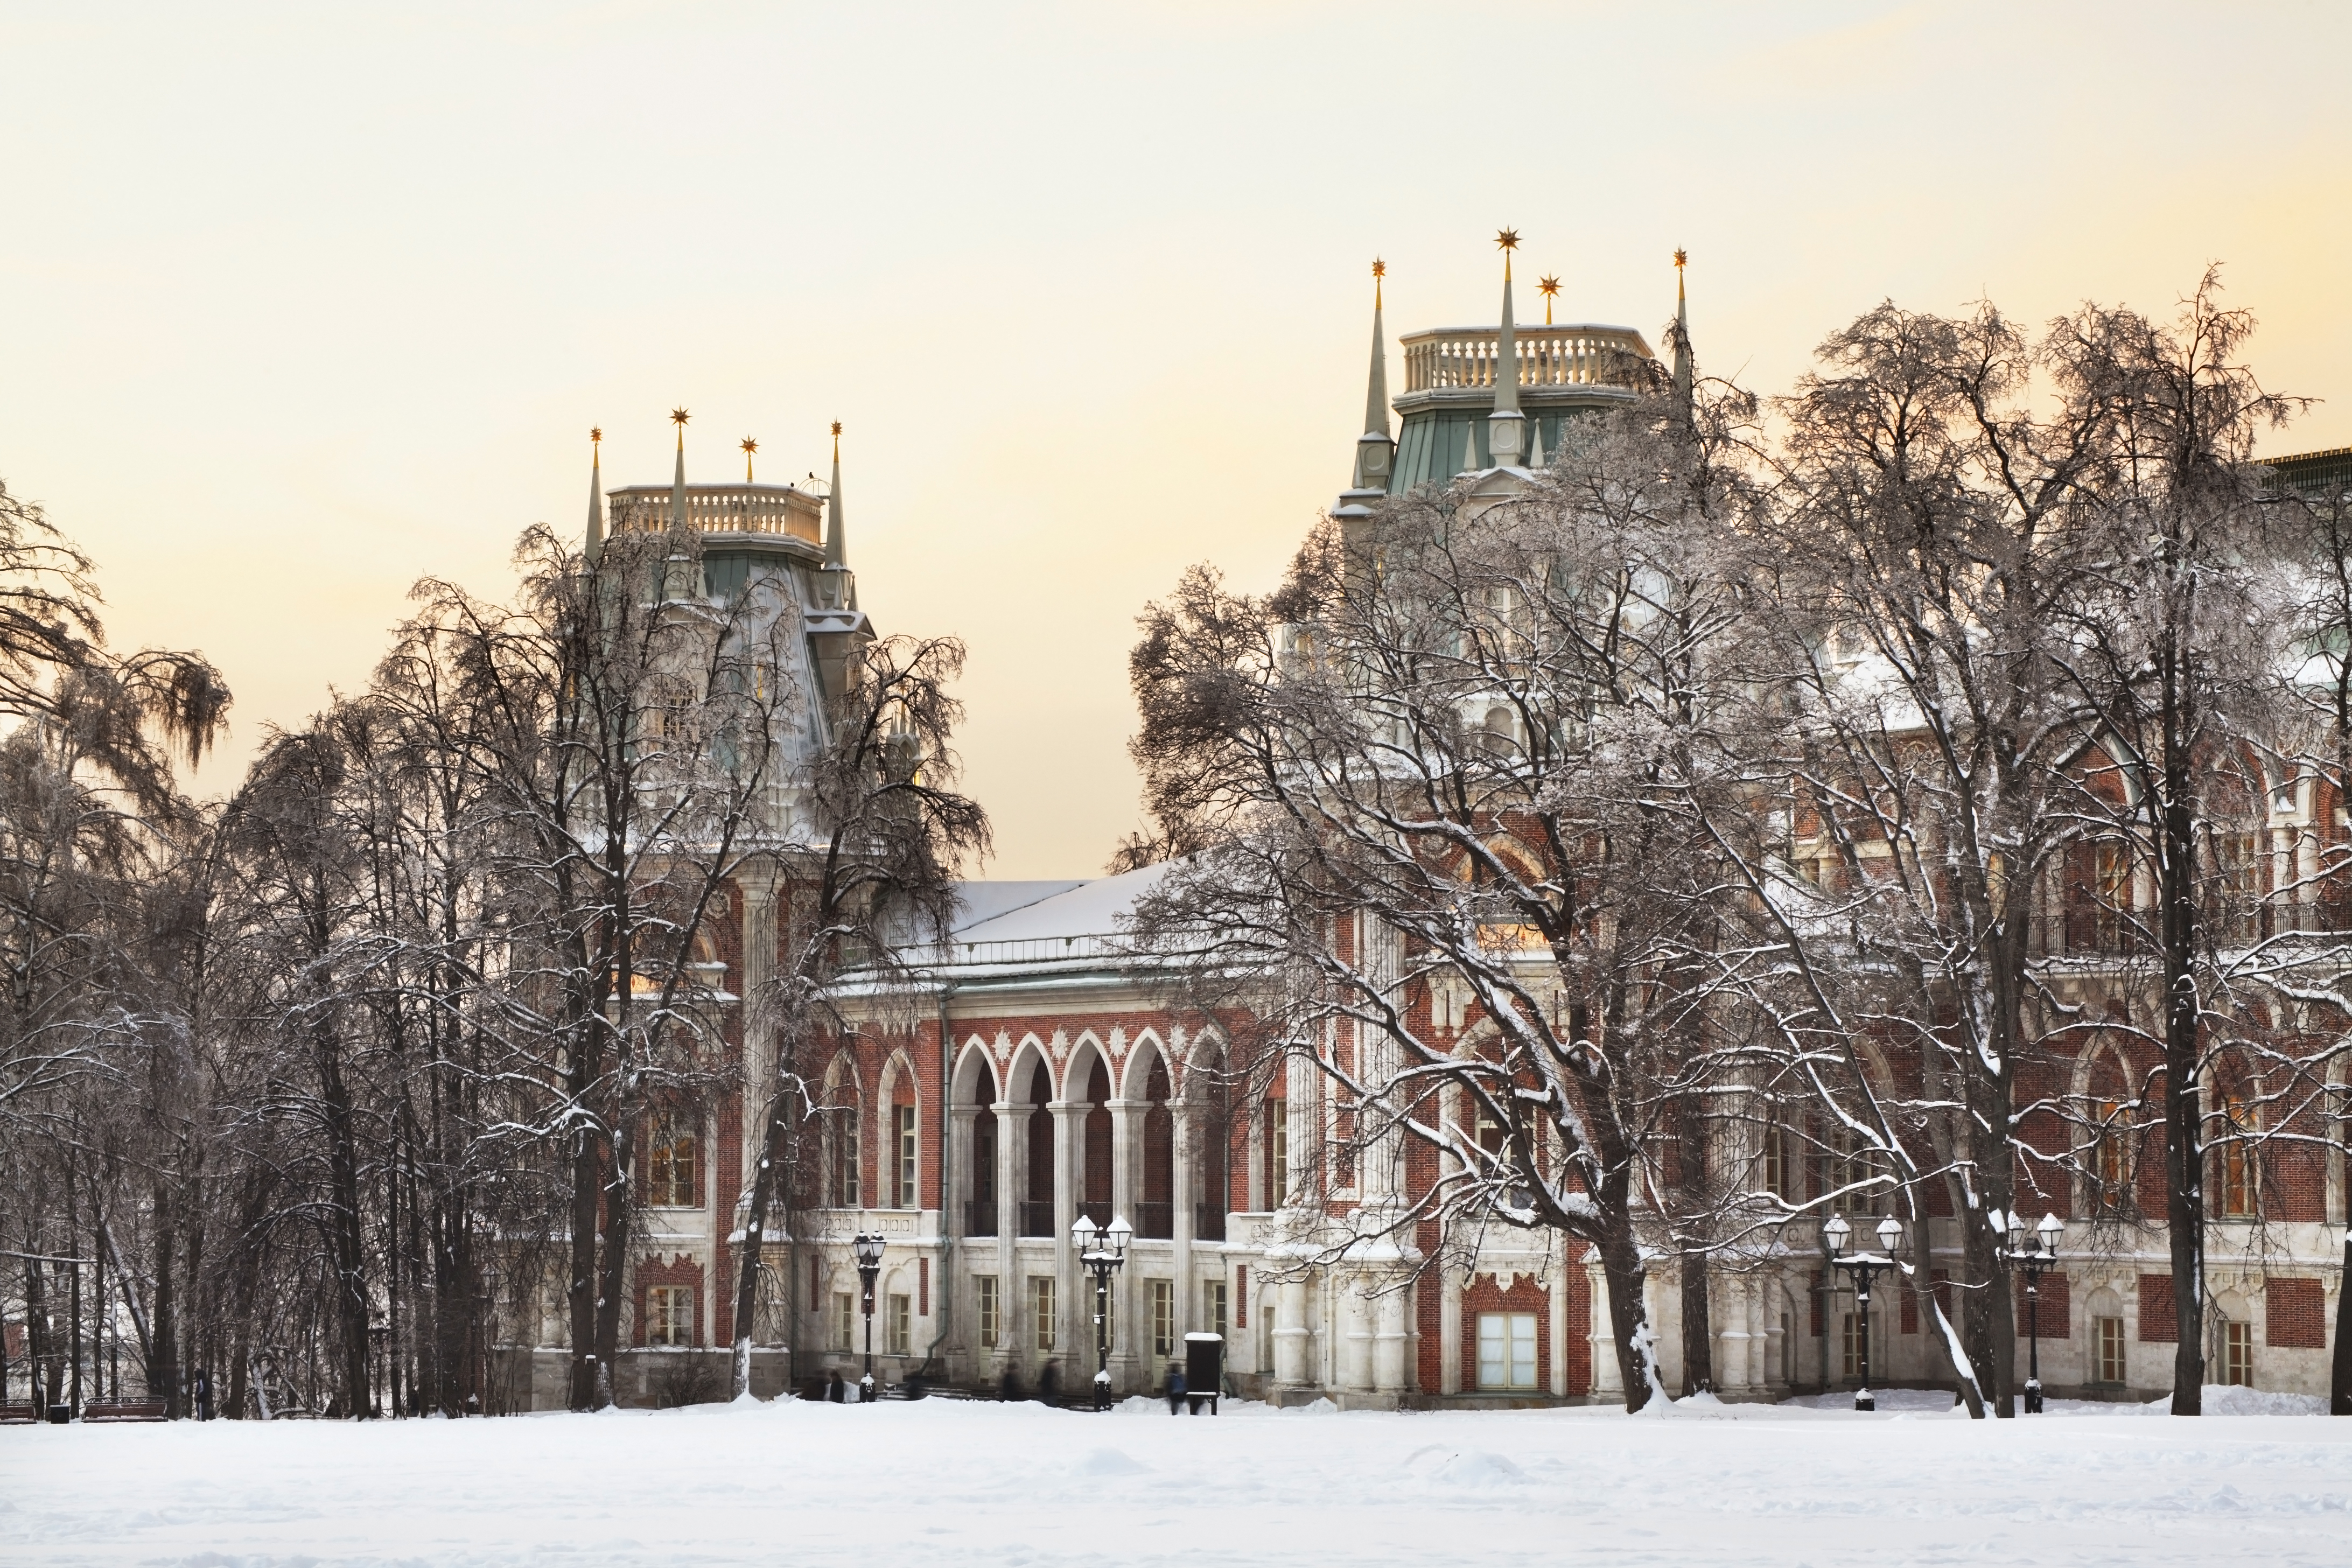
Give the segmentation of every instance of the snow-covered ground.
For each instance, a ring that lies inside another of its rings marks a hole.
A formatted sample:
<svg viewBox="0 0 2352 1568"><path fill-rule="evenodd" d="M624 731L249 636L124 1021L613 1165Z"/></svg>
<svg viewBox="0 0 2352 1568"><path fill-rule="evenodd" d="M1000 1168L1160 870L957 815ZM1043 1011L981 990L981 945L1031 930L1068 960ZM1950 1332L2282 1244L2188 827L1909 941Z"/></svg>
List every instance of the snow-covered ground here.
<svg viewBox="0 0 2352 1568"><path fill-rule="evenodd" d="M1831 1408L1680 1405L1661 1420L1594 1410L1379 1415L1230 1406L1222 1417L1177 1418L1139 1400L1106 1415L943 1400L863 1407L783 1404L454 1422L0 1428L0 1562L50 1564L621 1564L775 1563L940 1564L1583 1563L1630 1564L2175 1563L2352 1563L2352 1421L2268 1413L2177 1422L2139 1407L2058 1405L2048 1418L1970 1424L1933 1395L1893 1394L1876 1417Z"/></svg>

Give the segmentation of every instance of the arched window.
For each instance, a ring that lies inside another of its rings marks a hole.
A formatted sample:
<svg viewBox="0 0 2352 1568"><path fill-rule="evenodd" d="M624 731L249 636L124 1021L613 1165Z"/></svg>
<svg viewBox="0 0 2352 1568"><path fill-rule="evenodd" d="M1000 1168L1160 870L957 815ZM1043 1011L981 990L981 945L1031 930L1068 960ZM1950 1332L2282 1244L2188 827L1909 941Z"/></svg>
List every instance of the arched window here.
<svg viewBox="0 0 2352 1568"><path fill-rule="evenodd" d="M2206 1134L2211 1152L2210 1188L2215 1214L2223 1218L2250 1218L2257 1215L2259 1203L2259 1167L2253 1142L2258 1128L2252 1083L2240 1062L2226 1060L2216 1072Z"/></svg>
<svg viewBox="0 0 2352 1568"><path fill-rule="evenodd" d="M1226 1059L1222 1048L1204 1064L1197 1064L1188 1074L1187 1099L1193 1111L1192 1125L1198 1141L1200 1195L1196 1207L1194 1235L1198 1240L1222 1240L1226 1238L1226 1215L1234 1205L1231 1190L1232 1142L1235 1131L1232 1123L1230 1086L1225 1076Z"/></svg>
<svg viewBox="0 0 2352 1568"><path fill-rule="evenodd" d="M1170 1102L1171 1087L1164 1058L1155 1053L1146 1085L1147 1108L1144 1118L1142 1196L1138 1205L1137 1234L1145 1238L1165 1239L1173 1237L1174 1190L1174 1122Z"/></svg>
<svg viewBox="0 0 2352 1568"><path fill-rule="evenodd" d="M1083 1123L1084 1152L1083 1162L1085 1189L1081 1212L1101 1227L1112 1221L1112 1121L1108 1107L1110 1087L1108 1069L1098 1054L1094 1059L1088 1079L1087 1108Z"/></svg>
<svg viewBox="0 0 2352 1568"><path fill-rule="evenodd" d="M1044 1060L1037 1060L1033 1070L1027 1098L1032 1106L1026 1131L1026 1196L1021 1206L1020 1235L1026 1237L1051 1237L1055 1231L1056 1157L1054 1118L1048 1105L1053 1097L1050 1078Z"/></svg>
<svg viewBox="0 0 2352 1568"><path fill-rule="evenodd" d="M646 1163L647 1177L646 1202L653 1206L681 1207L697 1206L698 1186L697 1120L690 1111L669 1110L654 1119Z"/></svg>
<svg viewBox="0 0 2352 1568"><path fill-rule="evenodd" d="M2093 1213L2107 1215L2126 1215L2136 1211L2134 1188L2135 1159L2132 1096L2121 1059L2112 1048L2097 1049L2090 1072L2084 1113L2090 1137L2085 1173Z"/></svg>
<svg viewBox="0 0 2352 1568"><path fill-rule="evenodd" d="M862 1206L862 1186L860 1179L860 1114L854 1071L838 1062L827 1083L823 1119L824 1127L824 1205L853 1209Z"/></svg>
<svg viewBox="0 0 2352 1568"><path fill-rule="evenodd" d="M908 1209L920 1207L919 1174L919 1121L913 1073L901 1064L893 1078L887 1195L890 1207Z"/></svg>
<svg viewBox="0 0 2352 1568"><path fill-rule="evenodd" d="M1263 1135L1261 1142L1263 1208L1269 1211L1282 1207L1289 1198L1289 1177L1287 1139L1287 1118L1285 1085L1278 1075L1262 1104Z"/></svg>
<svg viewBox="0 0 2352 1568"><path fill-rule="evenodd" d="M994 1237L998 1234L997 1216L997 1118L992 1104L996 1093L995 1079L990 1065L982 1059L972 1076L971 1098L977 1108L971 1116L966 1234L974 1237Z"/></svg>

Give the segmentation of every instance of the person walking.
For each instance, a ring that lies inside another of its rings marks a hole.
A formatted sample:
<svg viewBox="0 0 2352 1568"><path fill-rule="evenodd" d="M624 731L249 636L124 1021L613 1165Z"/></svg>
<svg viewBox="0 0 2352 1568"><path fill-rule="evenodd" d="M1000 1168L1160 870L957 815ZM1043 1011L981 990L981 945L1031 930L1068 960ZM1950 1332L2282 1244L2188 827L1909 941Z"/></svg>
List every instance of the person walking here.
<svg viewBox="0 0 2352 1568"><path fill-rule="evenodd" d="M1181 1414L1185 1402L1187 1384L1184 1369L1176 1359L1171 1358L1167 1363L1166 1381L1166 1394L1171 1415Z"/></svg>

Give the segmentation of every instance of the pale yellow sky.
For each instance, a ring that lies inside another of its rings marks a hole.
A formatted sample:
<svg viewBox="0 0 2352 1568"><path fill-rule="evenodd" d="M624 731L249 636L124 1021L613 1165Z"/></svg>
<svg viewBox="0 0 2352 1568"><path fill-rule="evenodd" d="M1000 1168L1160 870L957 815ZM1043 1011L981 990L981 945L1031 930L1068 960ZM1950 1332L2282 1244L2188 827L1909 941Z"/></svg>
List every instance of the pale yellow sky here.
<svg viewBox="0 0 2352 1568"><path fill-rule="evenodd" d="M1704 369L1779 391L1824 332L1881 298L1947 310L1984 294L2031 321L2089 297L2166 310L2211 258L2263 325L2251 357L2271 385L2330 400L2273 449L2352 445L2351 8L2341 4L1592 5L1297 4L791 6L709 4L62 6L0 4L9 104L0 121L0 475L99 556L115 642L200 647L238 692L232 756L364 679L420 574L501 592L514 535L534 520L576 529L585 510L588 426L604 426L609 484L667 480L671 405L690 407L689 473L727 479L753 434L767 479L823 468L827 421L845 420L845 489L863 602L887 630L954 632L970 642L968 779L998 822L997 877L1091 875L1137 816L1124 662L1136 610L1196 559L1262 585L1346 478L1360 416L1370 258L1389 260L1389 332L1495 319L1495 229L1517 226L1527 269L1560 274L1562 316L1657 331L1673 308L1672 248L1689 247L1694 333Z"/></svg>

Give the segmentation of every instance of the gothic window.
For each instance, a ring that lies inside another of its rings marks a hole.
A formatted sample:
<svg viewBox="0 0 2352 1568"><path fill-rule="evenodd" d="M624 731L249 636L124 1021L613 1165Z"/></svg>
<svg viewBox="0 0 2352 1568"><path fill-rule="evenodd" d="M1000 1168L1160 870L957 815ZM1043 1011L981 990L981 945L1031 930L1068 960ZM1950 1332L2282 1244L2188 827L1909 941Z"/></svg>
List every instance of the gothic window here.
<svg viewBox="0 0 2352 1568"><path fill-rule="evenodd" d="M1099 1056L1095 1057L1088 1079L1087 1106L1082 1124L1084 1189L1081 1211L1099 1227L1108 1226L1112 1221L1113 1181L1113 1123L1108 1106L1110 1086L1108 1069Z"/></svg>
<svg viewBox="0 0 2352 1568"><path fill-rule="evenodd" d="M698 1142L692 1117L682 1112L656 1119L646 1160L648 1205L655 1206L688 1207L697 1205Z"/></svg>
<svg viewBox="0 0 2352 1568"><path fill-rule="evenodd" d="M1289 1193L1286 1101L1276 1095L1268 1099L1264 1104L1264 1136L1263 1141L1265 1207L1268 1210L1279 1208L1288 1202Z"/></svg>
<svg viewBox="0 0 2352 1568"><path fill-rule="evenodd" d="M1170 1103L1171 1081L1164 1059L1155 1054L1147 1080L1147 1107L1143 1121L1143 1153L1142 1194L1136 1217L1137 1236L1146 1238L1171 1239L1174 1234L1174 1121Z"/></svg>
<svg viewBox="0 0 2352 1568"><path fill-rule="evenodd" d="M646 1344L657 1346L682 1346L694 1342L695 1292L691 1285L650 1286L646 1292L647 1314Z"/></svg>
<svg viewBox="0 0 2352 1568"><path fill-rule="evenodd" d="M2258 1170L2251 1141L2255 1131L2255 1115L2250 1097L2241 1086L2221 1089L2214 1097L2211 1127L2214 1196L2217 1214L2225 1218L2248 1218L2256 1215L2258 1200Z"/></svg>
<svg viewBox="0 0 2352 1568"><path fill-rule="evenodd" d="M917 1178L919 1143L917 1106L902 1103L894 1107L895 1157L893 1206L902 1209L919 1207Z"/></svg>
<svg viewBox="0 0 2352 1568"><path fill-rule="evenodd" d="M1481 1312L1477 1320L1477 1377L1480 1389L1532 1390L1537 1386L1537 1314L1527 1312Z"/></svg>

